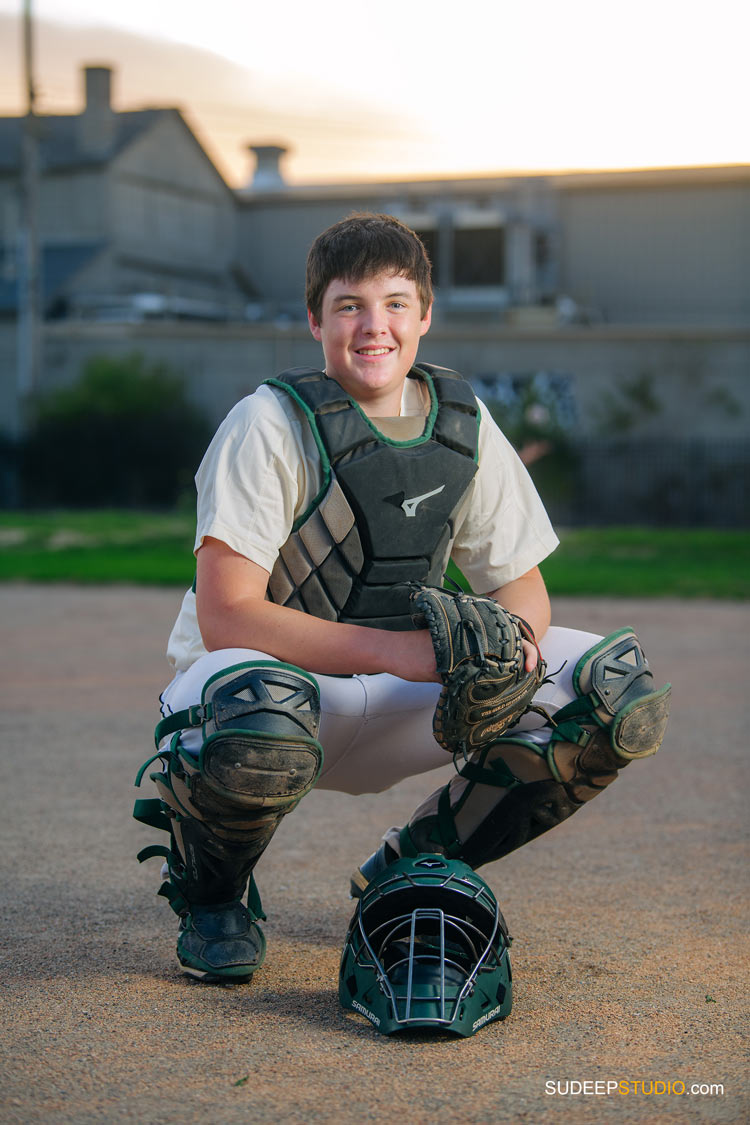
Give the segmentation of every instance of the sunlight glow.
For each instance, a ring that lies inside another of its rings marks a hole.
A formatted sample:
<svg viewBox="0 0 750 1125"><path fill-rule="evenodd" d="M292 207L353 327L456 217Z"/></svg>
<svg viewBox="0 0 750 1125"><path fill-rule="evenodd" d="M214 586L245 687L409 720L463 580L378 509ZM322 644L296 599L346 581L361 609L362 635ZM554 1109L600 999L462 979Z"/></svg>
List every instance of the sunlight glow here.
<svg viewBox="0 0 750 1125"><path fill-rule="evenodd" d="M630 167L746 162L750 156L745 118L746 51L735 0L714 0L710 6L685 5L674 0L633 0L615 7L596 0L541 0L523 5L507 0L434 0L430 6L409 4L394 8L292 0L273 5L252 5L240 0L214 0L210 6L178 0L110 0L34 0L34 16L72 24L115 26L132 33L182 43L214 53L246 70L248 89L262 89L274 124L286 117L295 153L289 160L293 178L340 179L354 177L465 173L493 170ZM242 129L256 128L255 121L231 123L231 106L221 122L214 94L197 79L186 104L215 136L220 148L231 133L236 150ZM20 12L21 0L0 0L0 12ZM383 122L383 137L378 142L378 118Z"/></svg>

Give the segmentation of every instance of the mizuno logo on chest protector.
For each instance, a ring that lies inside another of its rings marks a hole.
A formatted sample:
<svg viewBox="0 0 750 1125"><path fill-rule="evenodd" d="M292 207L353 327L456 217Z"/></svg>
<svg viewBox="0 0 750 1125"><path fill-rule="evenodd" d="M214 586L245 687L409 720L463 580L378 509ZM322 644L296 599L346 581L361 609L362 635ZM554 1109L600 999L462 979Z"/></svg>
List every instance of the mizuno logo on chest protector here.
<svg viewBox="0 0 750 1125"><path fill-rule="evenodd" d="M410 498L405 498L401 505L404 512L407 517L415 517L417 507L422 501L439 494L444 490L445 486L444 484L437 488L421 495Z"/></svg>

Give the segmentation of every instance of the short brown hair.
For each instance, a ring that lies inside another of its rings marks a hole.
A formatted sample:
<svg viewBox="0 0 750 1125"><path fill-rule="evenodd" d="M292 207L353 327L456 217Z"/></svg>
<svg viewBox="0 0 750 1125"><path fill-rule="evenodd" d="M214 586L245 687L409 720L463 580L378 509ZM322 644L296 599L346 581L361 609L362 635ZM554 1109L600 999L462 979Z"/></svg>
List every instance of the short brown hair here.
<svg viewBox="0 0 750 1125"><path fill-rule="evenodd" d="M364 212L352 214L323 231L314 241L308 254L306 272L306 303L315 318L320 321L324 295L330 283L337 278L356 282L386 271L408 278L415 283L420 300L421 312L423 319L432 303L431 265L424 246L413 230L391 215Z"/></svg>

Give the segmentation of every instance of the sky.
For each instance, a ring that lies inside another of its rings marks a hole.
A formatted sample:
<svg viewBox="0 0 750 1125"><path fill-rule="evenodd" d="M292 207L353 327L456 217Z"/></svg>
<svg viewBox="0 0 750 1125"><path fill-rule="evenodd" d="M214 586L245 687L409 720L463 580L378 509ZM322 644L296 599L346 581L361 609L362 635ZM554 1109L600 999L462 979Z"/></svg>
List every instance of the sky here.
<svg viewBox="0 0 750 1125"><path fill-rule="evenodd" d="M41 112L70 112L79 107L78 69L91 57L74 58L76 47L103 52L117 42L130 43L129 62L118 64L117 109L149 104L180 104L231 182L243 182L250 168L246 143L271 140L291 145L283 169L292 183L553 170L739 163L748 162L746 30L737 1L631 0L626 4L596 0L438 0L384 4L343 4L338 0L209 0L32 0L38 31L35 54ZM0 81L0 113L18 112L19 77L3 58L5 78ZM19 20L23 0L0 0L0 12Z"/></svg>

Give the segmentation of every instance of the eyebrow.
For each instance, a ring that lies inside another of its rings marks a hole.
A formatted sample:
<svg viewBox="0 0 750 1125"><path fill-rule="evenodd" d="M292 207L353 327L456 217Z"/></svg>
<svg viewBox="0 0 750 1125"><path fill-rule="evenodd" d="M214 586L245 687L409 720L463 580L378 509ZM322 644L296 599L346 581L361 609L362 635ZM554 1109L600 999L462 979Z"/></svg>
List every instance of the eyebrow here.
<svg viewBox="0 0 750 1125"><path fill-rule="evenodd" d="M346 300L361 300L362 298L361 294L350 294L344 293L342 294L336 294L331 298L335 302ZM395 291L388 294L383 298L387 300L395 297L406 298L414 297L413 295L406 291Z"/></svg>

